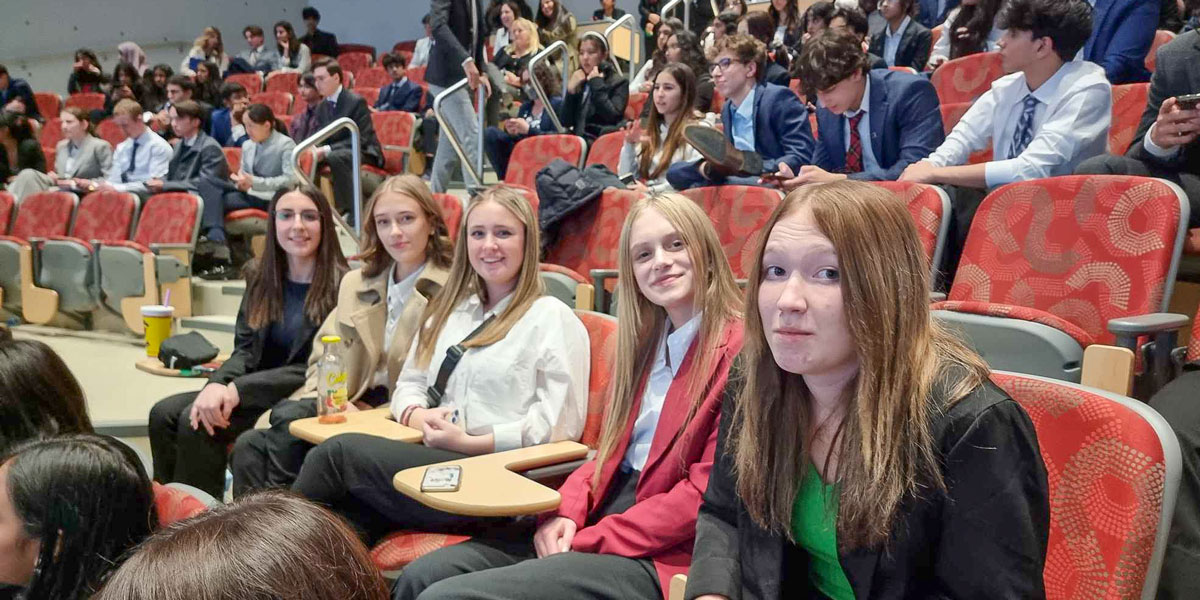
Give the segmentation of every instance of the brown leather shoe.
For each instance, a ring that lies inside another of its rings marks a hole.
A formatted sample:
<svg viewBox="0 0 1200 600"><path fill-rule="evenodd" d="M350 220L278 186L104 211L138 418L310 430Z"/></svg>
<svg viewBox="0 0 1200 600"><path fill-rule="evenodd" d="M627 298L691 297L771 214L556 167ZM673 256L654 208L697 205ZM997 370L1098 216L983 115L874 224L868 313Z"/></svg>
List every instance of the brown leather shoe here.
<svg viewBox="0 0 1200 600"><path fill-rule="evenodd" d="M697 150L709 165L709 169L714 173L724 175L735 175L758 176L762 174L762 156L755 152L738 150L726 138L724 133L714 128L701 125L690 125L685 127L683 134L686 141Z"/></svg>

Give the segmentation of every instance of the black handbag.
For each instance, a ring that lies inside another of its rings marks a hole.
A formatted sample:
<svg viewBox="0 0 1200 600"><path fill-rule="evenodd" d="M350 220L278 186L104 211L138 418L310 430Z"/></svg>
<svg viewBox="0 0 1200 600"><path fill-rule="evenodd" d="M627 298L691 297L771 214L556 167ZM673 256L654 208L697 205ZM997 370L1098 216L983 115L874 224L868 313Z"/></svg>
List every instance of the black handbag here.
<svg viewBox="0 0 1200 600"><path fill-rule="evenodd" d="M219 349L215 346L201 334L193 331L185 334L181 334L172 336L161 343L158 357L164 366L170 369L188 369L211 361L218 355Z"/></svg>
<svg viewBox="0 0 1200 600"><path fill-rule="evenodd" d="M466 336L460 343L448 348L446 352L446 356L442 363L434 384L427 388L427 395L431 409L440 406L448 380L466 351L465 344L477 335L495 319L495 314L484 320L480 325Z"/></svg>

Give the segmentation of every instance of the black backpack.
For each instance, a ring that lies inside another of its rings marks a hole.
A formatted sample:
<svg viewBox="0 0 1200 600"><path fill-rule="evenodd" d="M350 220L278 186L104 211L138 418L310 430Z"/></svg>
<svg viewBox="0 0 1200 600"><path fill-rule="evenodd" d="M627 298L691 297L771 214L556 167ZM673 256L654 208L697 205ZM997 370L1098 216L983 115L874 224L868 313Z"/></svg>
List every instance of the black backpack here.
<svg viewBox="0 0 1200 600"><path fill-rule="evenodd" d="M539 202L539 227L542 235L541 248L543 253L556 241L559 223L573 212L598 199L604 190L609 187L622 189L626 187L614 173L604 165L593 165L581 169L561 159L555 159L536 174L536 185Z"/></svg>

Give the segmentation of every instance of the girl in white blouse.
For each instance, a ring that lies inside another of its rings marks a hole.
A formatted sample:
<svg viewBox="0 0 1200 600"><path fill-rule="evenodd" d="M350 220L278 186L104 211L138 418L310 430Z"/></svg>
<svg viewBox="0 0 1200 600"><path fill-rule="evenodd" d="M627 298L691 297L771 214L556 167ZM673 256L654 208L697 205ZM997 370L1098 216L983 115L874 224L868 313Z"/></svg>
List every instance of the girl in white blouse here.
<svg viewBox="0 0 1200 600"><path fill-rule="evenodd" d="M947 60L981 52L998 52L998 41L1005 31L995 26L996 18L1003 4L1003 0L963 0L961 5L949 11L945 21L941 26L941 35L932 47L928 68L935 69Z"/></svg>
<svg viewBox="0 0 1200 600"><path fill-rule="evenodd" d="M696 79L690 67L680 63L669 63L663 67L655 77L651 108L644 124L638 119L631 120L625 128L625 140L620 157L618 173L623 176L632 173L637 180L629 187L643 193L674 191L666 179L667 168L674 162L700 160L700 155L683 137L685 126L697 123L697 115L693 109L696 93Z"/></svg>
<svg viewBox="0 0 1200 600"><path fill-rule="evenodd" d="M407 468L556 441L579 439L586 419L590 355L587 331L571 309L555 298L544 296L538 269L539 236L536 217L524 196L514 189L498 185L473 198L467 208L447 284L425 312L425 322L398 378L391 405L395 419L424 433L423 444L409 444L366 435L348 434L334 437L310 452L292 489L341 513L364 533L368 542L399 528L444 529L475 521L425 507L393 489L394 474ZM440 401L430 400L448 349L459 344L466 349L446 383Z"/></svg>

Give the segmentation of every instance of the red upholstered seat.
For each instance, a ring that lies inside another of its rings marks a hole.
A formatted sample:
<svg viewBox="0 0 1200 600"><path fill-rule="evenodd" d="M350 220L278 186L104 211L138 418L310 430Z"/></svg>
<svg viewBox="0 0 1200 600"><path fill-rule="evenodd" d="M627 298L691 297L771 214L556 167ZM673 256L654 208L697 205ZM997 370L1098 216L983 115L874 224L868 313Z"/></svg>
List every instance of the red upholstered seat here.
<svg viewBox="0 0 1200 600"><path fill-rule="evenodd" d="M181 489L164 485L153 481L154 500L160 526L164 526L193 517L207 510L208 506L201 500Z"/></svg>
<svg viewBox="0 0 1200 600"><path fill-rule="evenodd" d="M377 103L380 92L380 87L364 87L361 81L358 81L355 88L353 88L353 93L360 95L369 106L374 107Z"/></svg>
<svg viewBox="0 0 1200 600"><path fill-rule="evenodd" d="M1168 30L1160 30L1156 31L1152 44L1148 52L1144 62L1146 69L1153 73L1156 68L1156 58L1157 50L1163 45L1169 42L1175 38L1176 34Z"/></svg>
<svg viewBox="0 0 1200 600"><path fill-rule="evenodd" d="M61 118L56 116L52 117L47 117L45 122L42 127L40 137L40 142L43 147L54 147L60 140L64 139L61 127Z"/></svg>
<svg viewBox="0 0 1200 600"><path fill-rule="evenodd" d="M586 151L586 142L580 137L568 134L548 134L527 137L519 141L513 149L505 179L505 183L522 186L530 190L536 190L536 173L555 159L559 158L573 165L581 165Z"/></svg>
<svg viewBox="0 0 1200 600"><path fill-rule="evenodd" d="M153 195L145 204L132 241L147 247L153 244L192 244L194 240L201 211L201 202L198 196L181 192L170 192Z"/></svg>
<svg viewBox="0 0 1200 600"><path fill-rule="evenodd" d="M12 222L13 209L15 205L15 199L11 193L6 191L0 191L0 235L4 235L8 233L10 223Z"/></svg>
<svg viewBox="0 0 1200 600"><path fill-rule="evenodd" d="M416 67L410 67L406 69L406 76L412 81L420 85L425 84L425 78L426 66L418 66Z"/></svg>
<svg viewBox="0 0 1200 600"><path fill-rule="evenodd" d="M95 110L103 110L105 103L105 94L97 92L83 92L69 95L65 103L65 107L78 107L88 111Z"/></svg>
<svg viewBox="0 0 1200 600"><path fill-rule="evenodd" d="M274 71L268 74L264 84L264 91L270 92L275 91L286 92L294 95L298 93L298 87L299 73Z"/></svg>
<svg viewBox="0 0 1200 600"><path fill-rule="evenodd" d="M943 103L940 107L944 129L946 134L948 135L970 108L973 102L960 102L956 103ZM993 149L989 146L988 148L972 153L968 159L968 164L981 164L991 161L993 156Z"/></svg>
<svg viewBox="0 0 1200 600"><path fill-rule="evenodd" d="M360 71L371 67L373 62L373 57L371 53L360 51L353 51L349 52L344 52L338 55L337 61L345 71L356 74Z"/></svg>
<svg viewBox="0 0 1200 600"><path fill-rule="evenodd" d="M384 87L391 83L391 78L383 67L377 66L360 70L356 75L356 86L380 88Z"/></svg>
<svg viewBox="0 0 1200 600"><path fill-rule="evenodd" d="M943 225L948 217L946 212L949 207L948 198L936 187L931 185L907 182L871 182L876 186L889 190L905 202L915 222L921 243L932 266L936 268L939 257L937 253L944 243Z"/></svg>
<svg viewBox="0 0 1200 600"><path fill-rule="evenodd" d="M375 131L383 150L385 162L384 169L390 174L398 174L404 171L406 153L411 149L415 132L415 116L411 113L400 111L380 111L371 113L371 118Z"/></svg>
<svg viewBox="0 0 1200 600"><path fill-rule="evenodd" d="M624 113L626 120L633 120L639 118L642 112L644 106L648 98L648 94L643 92L633 92L628 94L627 104Z"/></svg>
<svg viewBox="0 0 1200 600"><path fill-rule="evenodd" d="M995 371L991 378L1023 407L1035 427L1040 452L1046 467L1050 497L1050 528L1044 571L1046 597L1050 600L1132 599L1152 596L1167 537L1156 537L1168 527L1180 477L1179 446L1164 419L1142 403L1069 383Z"/></svg>
<svg viewBox="0 0 1200 600"><path fill-rule="evenodd" d="M756 244L762 229L781 199L779 192L772 189L753 186L726 185L722 186L695 188L685 191L684 195L697 202L712 220L736 278L747 278L752 268Z"/></svg>
<svg viewBox="0 0 1200 600"><path fill-rule="evenodd" d="M338 56L339 62L347 53L354 52L359 52L366 53L373 61L376 54L376 49L374 45L358 43L338 43L338 50L339 54Z"/></svg>
<svg viewBox="0 0 1200 600"><path fill-rule="evenodd" d="M32 237L45 237L55 235L64 235L68 233L78 198L73 193L57 191L32 194L23 199L17 207L17 214L9 236L25 242Z"/></svg>
<svg viewBox="0 0 1200 600"><path fill-rule="evenodd" d="M453 195L444 193L436 193L432 195L441 209L443 219L446 223L451 241L455 241L459 230L461 226L463 211L463 205L461 200L457 197Z"/></svg>
<svg viewBox="0 0 1200 600"><path fill-rule="evenodd" d="M1108 147L1110 153L1122 155L1127 151L1136 133L1143 113L1147 105L1149 83L1136 83L1112 86L1112 121L1108 137Z"/></svg>
<svg viewBox="0 0 1200 600"><path fill-rule="evenodd" d="M63 101L60 95L53 92L40 91L33 94L38 111L44 119L57 118L61 111L63 105Z"/></svg>
<svg viewBox="0 0 1200 600"><path fill-rule="evenodd" d="M247 93L252 95L260 91L263 86L263 77L261 73L255 72L253 73L244 73L230 74L224 78L225 83L239 83L246 89Z"/></svg>
<svg viewBox="0 0 1200 600"><path fill-rule="evenodd" d="M999 53L995 52L974 54L946 61L933 72L931 79L941 103L973 102L990 88L992 82L1004 75Z"/></svg>
<svg viewBox="0 0 1200 600"><path fill-rule="evenodd" d="M125 134L112 118L108 118L99 122L96 126L95 130L96 136L108 142L114 148L127 138Z"/></svg>
<svg viewBox="0 0 1200 600"><path fill-rule="evenodd" d="M274 115L283 115L288 114L291 110L293 99L293 94L281 91L267 91L263 92L252 93L250 99L251 103L259 103L267 105L272 111Z"/></svg>
<svg viewBox="0 0 1200 600"><path fill-rule="evenodd" d="M133 194L114 191L91 192L80 201L71 232L72 237L85 241L97 239L102 241L128 239L132 231L138 206L138 198Z"/></svg>
<svg viewBox="0 0 1200 600"><path fill-rule="evenodd" d="M615 131L603 135L597 138L589 149L585 166L600 164L607 166L612 172L617 173L619 168L620 153L624 144L624 131Z"/></svg>
<svg viewBox="0 0 1200 600"><path fill-rule="evenodd" d="M223 147L222 150L226 159L228 169L231 174L240 171L242 153L242 149L239 147Z"/></svg>
<svg viewBox="0 0 1200 600"><path fill-rule="evenodd" d="M636 192L608 187L598 200L568 215L560 224L556 240L547 250L545 261L568 268L584 277L587 283L591 269L617 269L620 231L631 207L641 196ZM609 280L610 285L615 286L615 280Z"/></svg>

